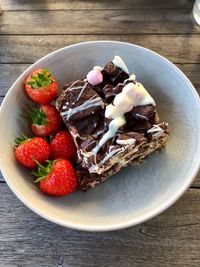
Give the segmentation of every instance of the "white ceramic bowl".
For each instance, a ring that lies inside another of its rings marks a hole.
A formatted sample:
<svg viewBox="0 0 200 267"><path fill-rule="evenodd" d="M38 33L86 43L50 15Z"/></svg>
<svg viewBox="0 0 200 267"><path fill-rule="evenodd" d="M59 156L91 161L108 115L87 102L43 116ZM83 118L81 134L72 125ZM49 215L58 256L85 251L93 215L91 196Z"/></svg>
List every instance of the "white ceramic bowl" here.
<svg viewBox="0 0 200 267"><path fill-rule="evenodd" d="M60 49L42 58L26 70L11 87L1 107L0 114L0 162L3 175L10 188L24 204L41 216L51 221L64 226L82 230L99 231L111 230L123 228L141 223L163 211L175 202L184 192L188 188L199 168L200 162L200 103L198 95L190 82L180 70L162 56L142 47L126 43L107 41L98 41L77 44ZM28 101L23 90L23 84L26 76L35 68L48 67L57 78L61 87L68 81L74 80L84 76L94 65L103 65L112 59L114 55L120 55L127 64L130 71L135 73L137 77L149 91L156 101L161 120L169 122L170 136L166 149L159 153L155 153L139 166L128 168L86 193L78 192L68 196L59 198L49 197L40 192L38 188L32 182L31 174L16 163L13 153L13 145L15 137L21 132L27 132L26 122L21 117L22 110Z"/></svg>

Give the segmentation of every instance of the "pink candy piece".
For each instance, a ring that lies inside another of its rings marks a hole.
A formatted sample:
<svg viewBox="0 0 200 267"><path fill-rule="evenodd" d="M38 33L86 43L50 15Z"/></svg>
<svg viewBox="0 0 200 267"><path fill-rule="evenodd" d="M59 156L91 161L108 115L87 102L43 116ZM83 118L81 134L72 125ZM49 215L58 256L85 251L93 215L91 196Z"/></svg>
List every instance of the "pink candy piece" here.
<svg viewBox="0 0 200 267"><path fill-rule="evenodd" d="M94 86L102 82L103 81L103 77L101 71L97 69L94 69L90 71L87 75L87 79L90 84Z"/></svg>

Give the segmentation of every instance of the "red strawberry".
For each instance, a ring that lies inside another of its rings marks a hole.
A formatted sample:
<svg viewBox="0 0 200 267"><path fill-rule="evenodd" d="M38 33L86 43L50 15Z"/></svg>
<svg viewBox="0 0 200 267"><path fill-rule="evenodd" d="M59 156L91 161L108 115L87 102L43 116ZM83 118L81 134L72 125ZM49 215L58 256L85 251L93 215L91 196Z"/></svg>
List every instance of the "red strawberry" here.
<svg viewBox="0 0 200 267"><path fill-rule="evenodd" d="M36 176L38 177L35 182L40 182L39 186L41 190L42 191L50 195L57 196L61 196L69 194L76 190L77 184L77 180L74 169L70 162L64 159L61 159L53 161L47 160L48 165L45 167L40 164L38 164L38 172L34 171L32 173Z"/></svg>
<svg viewBox="0 0 200 267"><path fill-rule="evenodd" d="M15 156L17 161L25 167L29 168L33 168L37 167L37 165L35 161L42 163L49 158L50 154L49 144L42 138L40 137L35 137L33 138L27 138L29 139L23 138L16 138Z"/></svg>
<svg viewBox="0 0 200 267"><path fill-rule="evenodd" d="M37 136L39 136L44 137L49 135L54 134L58 131L61 126L62 122L62 120L58 112L55 107L49 104L50 105L41 105L38 109L36 108L30 108L28 112L28 118L30 119L31 123L30 127L31 127L32 132Z"/></svg>
<svg viewBox="0 0 200 267"><path fill-rule="evenodd" d="M35 69L27 78L25 84L25 90L30 98L35 102L41 104L49 104L57 95L59 87L58 88L58 83L55 78L56 77L52 76L48 69Z"/></svg>
<svg viewBox="0 0 200 267"><path fill-rule="evenodd" d="M76 158L76 147L72 138L69 132L67 131L61 131L56 134L56 135L52 140L50 144L51 157L54 159L62 158L66 159L70 161L74 161Z"/></svg>

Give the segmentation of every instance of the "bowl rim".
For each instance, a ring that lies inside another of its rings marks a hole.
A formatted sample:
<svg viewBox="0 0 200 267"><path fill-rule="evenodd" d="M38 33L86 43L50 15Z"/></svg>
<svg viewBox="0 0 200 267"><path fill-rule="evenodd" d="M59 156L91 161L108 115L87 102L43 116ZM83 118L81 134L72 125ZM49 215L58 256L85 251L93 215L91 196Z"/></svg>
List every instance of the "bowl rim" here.
<svg viewBox="0 0 200 267"><path fill-rule="evenodd" d="M3 166L0 158L0 168L3 176L6 182L14 194L20 199L22 203L38 215L47 220L56 224L73 229L77 230L88 231L94 231L98 232L118 230L126 228L137 225L146 221L158 215L167 209L175 203L184 193L189 187L197 174L200 167L200 158L196 157L195 167L191 171L191 168L186 175L187 178L185 183L181 186L179 190L177 191L161 205L157 206L152 210L144 214L146 215L141 215L137 218L127 220L126 222L114 223L113 224L96 226L90 225L85 225L82 223L73 223L65 221L61 219L55 218L44 213L40 211L41 210L28 202L12 185L9 178L7 176ZM114 45L117 44L125 45L138 48L154 55L158 57L164 61L173 68L174 71L178 73L183 77L190 88L194 98L200 103L200 98L197 92L192 84L185 74L175 65L165 57L149 49L142 46L126 42L107 40L99 40L93 41L82 42L66 46L58 49L46 55L38 60L34 63L29 66L16 80L9 89L7 93L4 98L0 107L0 120L4 106L7 101L7 97L11 94L12 90L24 74L26 72L28 73L33 67L39 63L50 56L54 56L55 54L59 53L63 50L72 48L96 44L97 43L109 43ZM200 104L198 107L200 114ZM200 150L196 153L200 155Z"/></svg>

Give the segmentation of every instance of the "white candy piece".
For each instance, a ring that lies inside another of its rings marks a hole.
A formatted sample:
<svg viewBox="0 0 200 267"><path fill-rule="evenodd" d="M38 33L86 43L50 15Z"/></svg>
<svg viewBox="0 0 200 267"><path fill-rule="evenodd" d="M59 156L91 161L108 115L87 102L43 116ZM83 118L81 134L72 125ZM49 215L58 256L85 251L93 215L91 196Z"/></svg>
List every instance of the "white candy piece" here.
<svg viewBox="0 0 200 267"><path fill-rule="evenodd" d="M129 71L125 64L121 58L122 57L116 56L115 56L112 62L114 65L120 68L125 72L128 74L129 74Z"/></svg>
<svg viewBox="0 0 200 267"><path fill-rule="evenodd" d="M115 117L120 116L121 112L117 109L117 107L111 104L109 104L106 108L105 113L105 117L109 119L112 119L113 117L113 113Z"/></svg>
<svg viewBox="0 0 200 267"><path fill-rule="evenodd" d="M115 96L113 103L117 108L118 109L120 109L121 113L125 113L127 110L128 106L133 105L134 105L134 100L130 98L130 97L123 93L119 93L119 94Z"/></svg>
<svg viewBox="0 0 200 267"><path fill-rule="evenodd" d="M154 106L156 105L154 100L146 90L141 83L137 83L135 84L134 84L135 100L135 106L146 105L152 104Z"/></svg>
<svg viewBox="0 0 200 267"><path fill-rule="evenodd" d="M155 106L155 102L153 99L146 90L140 83L135 84L133 83L129 83L123 88L122 92L115 96L113 103L114 105L111 104L106 107L105 116L107 118L112 118L114 119L115 117L124 115L125 113L130 111L133 107L134 106L144 105L151 104Z"/></svg>
<svg viewBox="0 0 200 267"><path fill-rule="evenodd" d="M136 102L134 101L135 99L136 93L134 85L134 83L129 83L123 88L122 92L123 94L129 96L132 100L132 101Z"/></svg>
<svg viewBox="0 0 200 267"><path fill-rule="evenodd" d="M118 139L117 138L116 143L122 145L132 145L136 143L136 139L132 138L124 140Z"/></svg>
<svg viewBox="0 0 200 267"><path fill-rule="evenodd" d="M136 81L136 76L133 72L128 79L124 80L124 82L129 81Z"/></svg>
<svg viewBox="0 0 200 267"><path fill-rule="evenodd" d="M100 66L94 66L93 69L96 70L102 71L104 69Z"/></svg>

